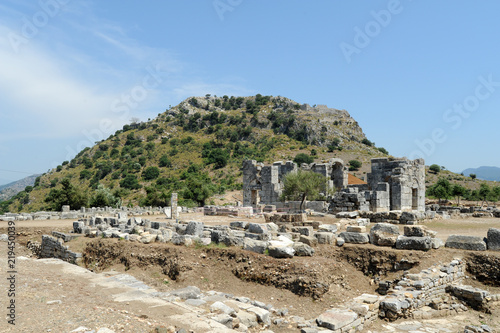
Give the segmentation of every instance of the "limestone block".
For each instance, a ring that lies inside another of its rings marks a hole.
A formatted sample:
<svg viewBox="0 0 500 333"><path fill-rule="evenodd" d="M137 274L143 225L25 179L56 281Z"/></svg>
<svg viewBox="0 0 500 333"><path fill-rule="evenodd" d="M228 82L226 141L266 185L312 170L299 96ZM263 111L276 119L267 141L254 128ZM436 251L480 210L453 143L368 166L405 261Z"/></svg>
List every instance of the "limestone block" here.
<svg viewBox="0 0 500 333"><path fill-rule="evenodd" d="M318 244L333 244L334 240L334 234L330 232L317 232L315 235L318 241Z"/></svg>
<svg viewBox="0 0 500 333"><path fill-rule="evenodd" d="M488 230L487 237L487 245L489 250L500 250L500 229L495 228L491 228Z"/></svg>
<svg viewBox="0 0 500 333"><path fill-rule="evenodd" d="M295 251L295 255L298 256L313 256L313 255L315 251L312 247L304 243L300 242L296 242L293 244L293 248Z"/></svg>
<svg viewBox="0 0 500 333"><path fill-rule="evenodd" d="M266 241L261 241L248 238L244 238L244 242L243 249L245 250L254 252L262 254L264 253L268 246L268 242Z"/></svg>
<svg viewBox="0 0 500 333"><path fill-rule="evenodd" d="M283 247L279 246L269 246L268 249L269 255L275 258L293 258L295 251L292 246L287 246Z"/></svg>
<svg viewBox="0 0 500 333"><path fill-rule="evenodd" d="M349 310L336 309L332 309L325 312L319 316L316 320L318 326L326 328L332 330L337 330L347 326L354 322L359 316L354 312Z"/></svg>
<svg viewBox="0 0 500 333"><path fill-rule="evenodd" d="M487 249L486 244L481 237L473 236L450 235L445 243L445 247L461 249L467 250L484 251Z"/></svg>
<svg viewBox="0 0 500 333"><path fill-rule="evenodd" d="M396 246L397 249L416 250L422 250L426 251L431 249L432 245L431 238L429 237L408 237L401 235L397 237Z"/></svg>
<svg viewBox="0 0 500 333"><path fill-rule="evenodd" d="M346 243L351 243L362 244L369 243L369 235L366 233L345 232L344 232L343 232L339 234L339 237L344 239Z"/></svg>
<svg viewBox="0 0 500 333"><path fill-rule="evenodd" d="M405 226L404 229L404 235L410 237L426 237L424 236L435 237L437 233L437 232L430 230L425 226L419 225L413 225L411 226Z"/></svg>
<svg viewBox="0 0 500 333"><path fill-rule="evenodd" d="M316 237L300 235L299 242L305 243L306 244L310 246L317 246L318 244L318 240Z"/></svg>
<svg viewBox="0 0 500 333"><path fill-rule="evenodd" d="M185 235L190 235L198 237L200 237L203 235L204 223L202 222L195 221L191 221L187 224L186 228Z"/></svg>

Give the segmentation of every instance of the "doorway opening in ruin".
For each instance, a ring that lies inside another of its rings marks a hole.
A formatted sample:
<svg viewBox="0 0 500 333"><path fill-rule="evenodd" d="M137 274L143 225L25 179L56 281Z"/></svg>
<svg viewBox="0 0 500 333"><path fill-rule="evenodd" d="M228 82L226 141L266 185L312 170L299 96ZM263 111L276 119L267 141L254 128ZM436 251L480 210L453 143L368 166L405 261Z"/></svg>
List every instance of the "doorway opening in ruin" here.
<svg viewBox="0 0 500 333"><path fill-rule="evenodd" d="M418 210L418 190L417 188L413 188L412 191L412 210Z"/></svg>
<svg viewBox="0 0 500 333"><path fill-rule="evenodd" d="M258 190L251 190L251 205L253 206L257 206L259 199Z"/></svg>

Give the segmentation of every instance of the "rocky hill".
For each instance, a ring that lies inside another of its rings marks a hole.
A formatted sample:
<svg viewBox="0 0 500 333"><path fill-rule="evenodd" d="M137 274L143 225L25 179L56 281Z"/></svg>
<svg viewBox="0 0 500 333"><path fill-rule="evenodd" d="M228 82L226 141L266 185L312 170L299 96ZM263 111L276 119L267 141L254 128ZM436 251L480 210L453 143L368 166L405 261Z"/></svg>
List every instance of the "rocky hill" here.
<svg viewBox="0 0 500 333"><path fill-rule="evenodd" d="M9 199L13 197L18 193L23 190L28 186L33 186L35 182L35 179L41 175L36 174L38 175L32 175L19 180L3 185L0 186L0 201L4 201Z"/></svg>
<svg viewBox="0 0 500 333"><path fill-rule="evenodd" d="M59 209L61 204L70 201L73 207L99 205L167 205L172 192L178 192L182 206L209 203L211 196L230 190L242 189L241 168L243 160L248 158L269 163L279 160L293 160L297 154L304 153L317 161L337 156L347 161L354 159L363 163L356 175L361 178L369 169L369 160L374 157L387 156L387 150L375 147L366 137L358 123L346 111L320 106L301 105L287 98L257 95L249 97L207 96L189 98L147 122L129 124L93 147L83 149L72 161L65 161L55 169L37 178L31 193L22 192L9 202L3 202L3 210L25 211Z"/></svg>

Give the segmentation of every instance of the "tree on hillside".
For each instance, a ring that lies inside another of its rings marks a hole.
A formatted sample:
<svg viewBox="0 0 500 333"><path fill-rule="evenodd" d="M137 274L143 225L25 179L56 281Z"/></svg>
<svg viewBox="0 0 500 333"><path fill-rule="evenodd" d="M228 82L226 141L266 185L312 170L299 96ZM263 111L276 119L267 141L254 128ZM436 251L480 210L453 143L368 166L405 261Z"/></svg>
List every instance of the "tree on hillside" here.
<svg viewBox="0 0 500 333"><path fill-rule="evenodd" d="M470 176L472 180L476 179L477 175L476 177L476 174L472 174L472 173L468 176Z"/></svg>
<svg viewBox="0 0 500 333"><path fill-rule="evenodd" d="M299 165L300 165L303 163L310 164L314 162L314 158L304 153L300 153L296 155L293 161Z"/></svg>
<svg viewBox="0 0 500 333"><path fill-rule="evenodd" d="M118 208L121 204L121 199L116 197L111 193L110 189L101 184L99 184L94 194L90 200L90 207L111 207Z"/></svg>
<svg viewBox="0 0 500 333"><path fill-rule="evenodd" d="M480 188L478 192L480 199L482 200L481 207L483 206L485 202L487 202L491 194L491 190L489 186L486 184L484 183L480 185Z"/></svg>
<svg viewBox="0 0 500 333"><path fill-rule="evenodd" d="M441 167L440 166L436 164L432 164L429 168L429 170L435 173L436 174L437 174L441 171Z"/></svg>
<svg viewBox="0 0 500 333"><path fill-rule="evenodd" d="M62 187L60 190L55 188L51 190L45 199L45 202L49 203L51 209L58 211L61 210L63 205L69 205L73 209L77 210L87 205L88 201L87 196L73 185L67 177L61 181Z"/></svg>
<svg viewBox="0 0 500 333"><path fill-rule="evenodd" d="M301 200L300 209L302 211L304 206L304 202L308 197L312 199L318 196L325 185L326 179L323 175L310 171L304 171L299 169L298 171L287 174L284 178L284 189L282 193L282 200Z"/></svg>
<svg viewBox="0 0 500 333"><path fill-rule="evenodd" d="M448 180L444 178L440 178L437 183L427 189L427 194L428 196L432 196L439 199L439 202L441 202L441 199L446 199L450 198L452 192L451 191L451 186Z"/></svg>
<svg viewBox="0 0 500 333"><path fill-rule="evenodd" d="M455 184L452 186L451 193L452 195L457 198L457 205L460 205L460 198L466 195L467 193L467 189L461 185L457 184Z"/></svg>
<svg viewBox="0 0 500 333"><path fill-rule="evenodd" d="M350 160L349 163L349 171L355 171L359 170L360 167L361 169L362 163L360 161L356 160Z"/></svg>

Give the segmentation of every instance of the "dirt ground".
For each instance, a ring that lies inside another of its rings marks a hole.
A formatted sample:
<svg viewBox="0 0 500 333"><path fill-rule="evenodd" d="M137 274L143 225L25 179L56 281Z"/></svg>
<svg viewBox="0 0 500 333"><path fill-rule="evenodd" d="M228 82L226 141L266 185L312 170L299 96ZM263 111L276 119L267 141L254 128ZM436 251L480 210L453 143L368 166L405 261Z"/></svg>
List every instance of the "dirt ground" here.
<svg viewBox="0 0 500 333"><path fill-rule="evenodd" d="M84 260L80 265L96 272L124 272L133 276L159 291L168 291L194 285L205 291L214 290L251 298L272 305L276 308L287 308L291 314L311 320L329 308L337 306L363 293L375 293L377 278L392 279L400 277L402 272L393 270L395 261L407 263L405 269L417 272L439 262L446 262L457 257L464 257L464 251L441 249L427 252L398 250L368 245L357 246L348 244L341 248L333 246L318 246L314 256L280 260L234 248L212 246L204 247L181 247L168 244L139 244L116 239L93 239L81 237L66 244L73 250L84 253ZM150 332L155 325L168 325L162 315L137 302L119 303L113 301L113 290L92 287L94 283L79 280L63 272L54 264L43 264L39 261L19 260L19 294L18 320L23 323L23 330L15 330L11 327L2 328L6 321L0 323L0 332L68 332L80 326L107 327L118 332ZM500 219L488 218L471 218L467 219L437 220L425 223L430 229L438 232L437 236L445 240L451 234L485 236L489 227L500 227ZM24 247L29 240L41 241L41 236L56 231L69 232L72 228L72 220L44 220L40 221L16 221L18 247L15 255L28 257L32 254ZM247 220L253 222L264 222L263 218L219 217L193 213L181 215L181 220L187 221L194 220L214 225L227 224L236 220ZM499 328L500 313L485 316L472 310L463 315L466 321L472 323L484 322ZM500 287L483 285L471 278L468 283L500 294ZM2 270L6 265L6 250L3 242L0 255ZM380 321L371 328L382 332L391 330ZM309 218L327 223L339 222L336 218L328 217ZM276 332L299 331L291 327L284 328L270 327ZM0 234L6 233L7 222L0 221ZM153 221L169 221L159 216L148 216ZM62 300L61 304L46 304L52 300ZM490 252L494 257L499 253Z"/></svg>

